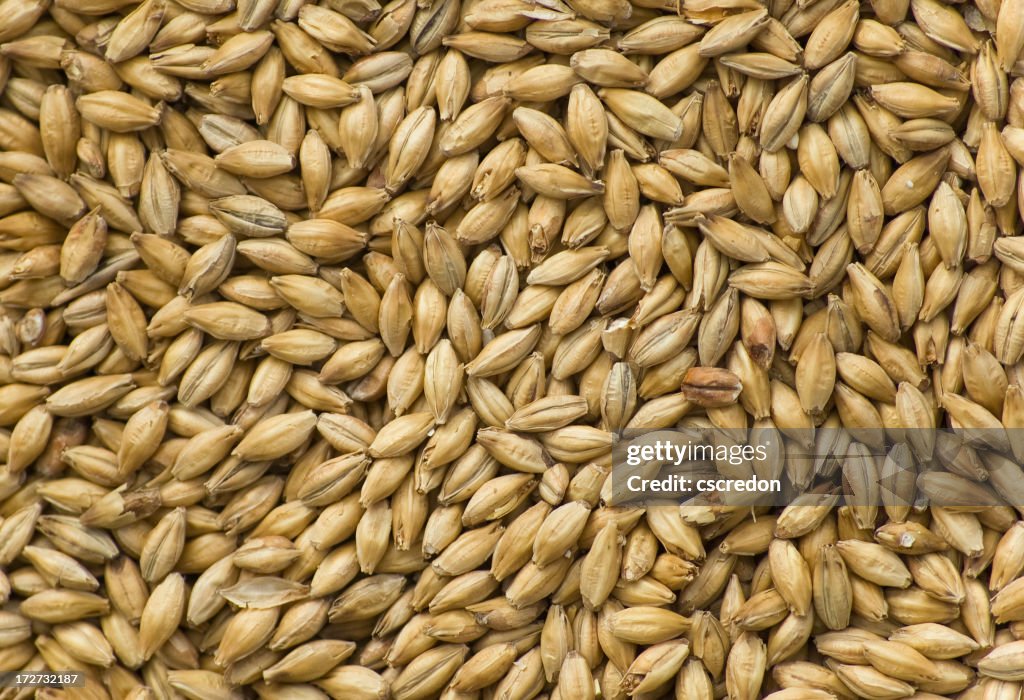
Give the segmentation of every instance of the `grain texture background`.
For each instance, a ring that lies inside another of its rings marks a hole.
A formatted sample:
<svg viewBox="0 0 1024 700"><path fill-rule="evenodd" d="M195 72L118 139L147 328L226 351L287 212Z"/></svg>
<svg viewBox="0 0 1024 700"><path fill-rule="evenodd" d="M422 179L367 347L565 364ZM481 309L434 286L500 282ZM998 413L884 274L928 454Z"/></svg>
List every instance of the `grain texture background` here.
<svg viewBox="0 0 1024 700"><path fill-rule="evenodd" d="M38 689L38 698L372 700L605 700L1019 699L1024 678L1024 373L1024 238L1020 237L1024 184L1024 2L1020 0L461 0L0 0L0 672L83 671L84 687ZM784 446L766 463L742 468L814 492L787 507L619 506L609 503L612 433L682 426L715 442L723 428L776 436ZM851 435L843 453L823 442L840 427ZM844 506L834 494L838 482L865 499ZM37 690L4 688L0 698L30 698Z"/></svg>

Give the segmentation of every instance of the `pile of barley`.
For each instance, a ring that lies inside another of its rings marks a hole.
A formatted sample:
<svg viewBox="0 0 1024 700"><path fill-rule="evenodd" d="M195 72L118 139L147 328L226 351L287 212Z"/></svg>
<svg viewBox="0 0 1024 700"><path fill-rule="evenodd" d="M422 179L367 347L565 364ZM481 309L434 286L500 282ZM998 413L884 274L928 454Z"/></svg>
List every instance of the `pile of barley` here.
<svg viewBox="0 0 1024 700"><path fill-rule="evenodd" d="M770 0L391 0L68 0L3 0L0 4L0 525L0 672L81 671L84 687L38 690L38 697L353 700L825 699L1019 699L1024 676L1024 473L1008 453L1024 459L1024 246L1019 209L1024 203L1024 0ZM609 502L612 432L682 426L703 432L744 428L786 439L762 472L802 488L839 473L869 500L842 507L827 489L787 507L624 506ZM852 468L821 456L818 436L844 426L853 435ZM902 445L876 459L881 429ZM29 697L35 690L7 688L0 698Z"/></svg>

